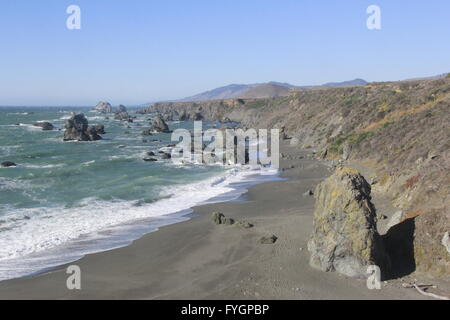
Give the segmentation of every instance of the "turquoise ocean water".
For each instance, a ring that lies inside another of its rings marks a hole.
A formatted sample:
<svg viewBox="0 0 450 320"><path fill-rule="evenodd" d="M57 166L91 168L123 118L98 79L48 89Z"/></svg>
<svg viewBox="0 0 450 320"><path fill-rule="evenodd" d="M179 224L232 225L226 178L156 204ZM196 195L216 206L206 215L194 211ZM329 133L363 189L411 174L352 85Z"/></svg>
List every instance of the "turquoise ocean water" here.
<svg viewBox="0 0 450 320"><path fill-rule="evenodd" d="M250 184L274 178L270 175L258 175L243 168L191 164L177 165L168 160L153 162L142 161L147 151L155 152L171 143L171 134L159 134L145 138L140 133L149 127L149 115L140 115L130 124L114 120L114 115L104 115L93 112L88 108L0 108L0 161L14 161L18 167L0 168L0 280L18 277L42 271L60 264L76 260L85 254L127 245L133 240L164 225L189 219L190 207L206 202L236 199ZM107 134L103 135L103 140L92 142L63 142L64 123L72 112L84 113L91 124L104 124ZM49 121L55 125L55 130L44 131L31 125L38 121ZM193 129L193 122L168 122L171 129L183 128ZM219 125L215 123L206 123L204 129Z"/></svg>

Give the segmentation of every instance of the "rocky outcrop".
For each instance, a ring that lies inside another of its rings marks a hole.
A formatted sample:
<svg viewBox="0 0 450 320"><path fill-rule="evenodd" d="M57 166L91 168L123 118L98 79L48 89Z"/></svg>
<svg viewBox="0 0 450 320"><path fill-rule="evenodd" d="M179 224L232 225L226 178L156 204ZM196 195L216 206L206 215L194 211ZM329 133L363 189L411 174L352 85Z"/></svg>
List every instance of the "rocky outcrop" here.
<svg viewBox="0 0 450 320"><path fill-rule="evenodd" d="M381 238L377 232L375 208L371 202L371 187L364 178L355 170L347 168L338 168L333 175L318 185L315 191L316 202L314 216L314 227L312 236L308 244L308 249L311 253L310 266L326 272L333 271L352 277L365 278L368 265L378 265L383 272L387 272L387 258Z"/></svg>
<svg viewBox="0 0 450 320"><path fill-rule="evenodd" d="M102 139L99 134L98 129L102 129L102 127L94 126L89 126L88 121L84 115L85 114L74 114L66 121L65 126L64 141L94 141ZM104 126L103 131L104 133Z"/></svg>
<svg viewBox="0 0 450 320"><path fill-rule="evenodd" d="M161 116L162 115L157 115L153 121L151 126L150 128L150 132L163 133L171 133L168 126Z"/></svg>
<svg viewBox="0 0 450 320"><path fill-rule="evenodd" d="M103 101L102 101L98 103L95 108L95 111L102 113L112 113L113 111L111 104L107 102Z"/></svg>
<svg viewBox="0 0 450 320"><path fill-rule="evenodd" d="M33 126L42 128L43 131L49 131L54 130L54 127L52 123L44 121L45 122L37 122L33 124Z"/></svg>
<svg viewBox="0 0 450 320"><path fill-rule="evenodd" d="M117 112L114 117L115 120L117 120L129 122L133 122L133 118L125 111L126 112Z"/></svg>
<svg viewBox="0 0 450 320"><path fill-rule="evenodd" d="M127 112L127 108L123 105L119 105L118 110L117 112L120 113Z"/></svg>
<svg viewBox="0 0 450 320"><path fill-rule="evenodd" d="M13 162L9 161L5 161L1 163L0 166L3 167L13 167L18 166Z"/></svg>

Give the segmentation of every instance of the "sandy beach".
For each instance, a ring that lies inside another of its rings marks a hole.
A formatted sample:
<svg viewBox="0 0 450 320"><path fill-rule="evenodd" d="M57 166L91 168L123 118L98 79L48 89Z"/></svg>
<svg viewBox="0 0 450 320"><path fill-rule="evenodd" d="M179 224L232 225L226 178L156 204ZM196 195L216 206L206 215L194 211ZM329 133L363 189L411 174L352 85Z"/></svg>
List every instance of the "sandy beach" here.
<svg viewBox="0 0 450 320"><path fill-rule="evenodd" d="M204 205L194 208L193 218L188 221L167 226L145 236L126 247L86 256L73 264L81 268L81 290L67 290L66 285L66 266L61 266L52 271L31 277L0 282L0 299L424 299L415 290L402 288L400 280L387 281L381 290L369 290L364 280L351 279L336 273L326 273L315 270L309 266L309 254L306 246L312 229L314 197L302 195L309 190L314 190L315 186L330 174L330 169L323 163L312 159L312 151L301 151L285 144L282 148L283 158L281 162L283 180L265 183L254 186L237 201ZM210 217L213 211L218 211L236 220L245 220L253 224L253 228L245 229L235 226L214 225ZM274 235L279 239L273 244L260 244L259 238ZM373 200L377 205L376 195Z"/></svg>

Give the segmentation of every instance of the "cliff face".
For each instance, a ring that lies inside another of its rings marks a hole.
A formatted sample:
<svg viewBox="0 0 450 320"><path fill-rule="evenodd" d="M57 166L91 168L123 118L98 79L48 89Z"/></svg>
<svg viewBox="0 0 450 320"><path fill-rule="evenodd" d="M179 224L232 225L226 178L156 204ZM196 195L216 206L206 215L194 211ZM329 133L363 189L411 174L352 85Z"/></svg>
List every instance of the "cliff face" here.
<svg viewBox="0 0 450 320"><path fill-rule="evenodd" d="M199 112L204 119L217 121L228 120L239 122L245 127L260 128L285 128L285 132L299 148L312 147L316 149L320 157L330 159L359 160L376 171L374 189L389 196L395 206L402 211L402 223L413 222L413 246L416 270L441 275L450 274L450 256L442 242L445 232L450 231L450 200L449 196L450 176L450 77L440 79L369 84L365 86L308 90L296 92L284 97L268 99L237 99L197 102L157 103L145 112L154 112L192 115Z"/></svg>

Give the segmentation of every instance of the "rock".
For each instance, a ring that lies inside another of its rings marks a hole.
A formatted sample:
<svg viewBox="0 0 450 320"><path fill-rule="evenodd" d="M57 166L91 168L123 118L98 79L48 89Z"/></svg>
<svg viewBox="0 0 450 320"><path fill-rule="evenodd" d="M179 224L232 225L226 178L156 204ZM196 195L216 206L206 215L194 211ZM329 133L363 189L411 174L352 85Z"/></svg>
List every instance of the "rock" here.
<svg viewBox="0 0 450 320"><path fill-rule="evenodd" d="M99 134L106 134L104 125L100 124L96 124L98 125L93 125L92 128L95 129L96 133Z"/></svg>
<svg viewBox="0 0 450 320"><path fill-rule="evenodd" d="M311 254L310 265L315 268L327 272L335 271L350 277L367 278L366 270L369 265L378 265L384 273L387 262L386 253L376 226L376 212L371 200L371 187L360 173L350 168L338 168L333 175L318 185L315 191L316 205L315 205L313 234L308 244L308 249Z"/></svg>
<svg viewBox="0 0 450 320"><path fill-rule="evenodd" d="M159 161L157 159L153 158L144 158L143 160L147 162L154 162Z"/></svg>
<svg viewBox="0 0 450 320"><path fill-rule="evenodd" d="M123 113L127 112L127 108L123 105L119 105L118 109L118 113Z"/></svg>
<svg viewBox="0 0 450 320"><path fill-rule="evenodd" d="M171 133L168 126L165 121L164 121L160 115L158 115L153 121L152 125L150 129L151 132L166 133Z"/></svg>
<svg viewBox="0 0 450 320"><path fill-rule="evenodd" d="M151 136L152 134L151 130L149 128L148 130L144 130L142 133L143 136Z"/></svg>
<svg viewBox="0 0 450 320"><path fill-rule="evenodd" d="M253 224L250 223L246 221L242 220L243 221L239 221L235 224L239 227L244 229L248 229L253 227Z"/></svg>
<svg viewBox="0 0 450 320"><path fill-rule="evenodd" d="M9 161L5 161L1 163L1 167L13 167L18 166L13 162Z"/></svg>
<svg viewBox="0 0 450 320"><path fill-rule="evenodd" d="M54 130L54 125L49 122L37 122L33 124L33 126L40 127L41 127L43 131L47 131Z"/></svg>
<svg viewBox="0 0 450 320"><path fill-rule="evenodd" d="M260 238L259 243L262 244L274 244L276 242L278 238L274 235L269 235L271 236L264 236Z"/></svg>
<svg viewBox="0 0 450 320"><path fill-rule="evenodd" d="M128 113L128 112L124 111L126 112L117 112L114 117L115 120L117 120L129 122L133 122L133 120Z"/></svg>
<svg viewBox="0 0 450 320"><path fill-rule="evenodd" d="M213 212L212 216L212 220L215 224L220 225L233 225L235 221L233 220L235 219L225 217L225 215L219 212Z"/></svg>
<svg viewBox="0 0 450 320"><path fill-rule="evenodd" d="M169 153L165 153L162 155L162 159L167 160L167 159L171 159L171 154Z"/></svg>
<svg viewBox="0 0 450 320"><path fill-rule="evenodd" d="M382 220L386 220L388 217L386 215L380 214L378 217L378 219Z"/></svg>
<svg viewBox="0 0 450 320"><path fill-rule="evenodd" d="M98 103L95 108L95 111L102 113L112 113L112 108L111 104L107 102L102 101Z"/></svg>
<svg viewBox="0 0 450 320"><path fill-rule="evenodd" d="M99 140L102 138L98 134L96 130L95 126L89 126L88 121L84 115L85 114L73 114L67 121L66 119L65 128L66 130L64 134L64 141L72 141L70 140L79 141L92 141Z"/></svg>
<svg viewBox="0 0 450 320"><path fill-rule="evenodd" d="M102 138L99 134L97 130L97 126L88 126L86 133L89 137L89 141L94 141L101 140ZM104 132L104 129L103 130Z"/></svg>
<svg viewBox="0 0 450 320"><path fill-rule="evenodd" d="M155 153L152 151L150 151L146 153L148 156L155 156Z"/></svg>
<svg viewBox="0 0 450 320"><path fill-rule="evenodd" d="M443 237L441 242L444 247L445 247L446 251L450 254L450 233L448 232L446 232Z"/></svg>
<svg viewBox="0 0 450 320"><path fill-rule="evenodd" d="M309 190L302 195L306 197L309 196L313 196L314 194L315 193L311 190Z"/></svg>

